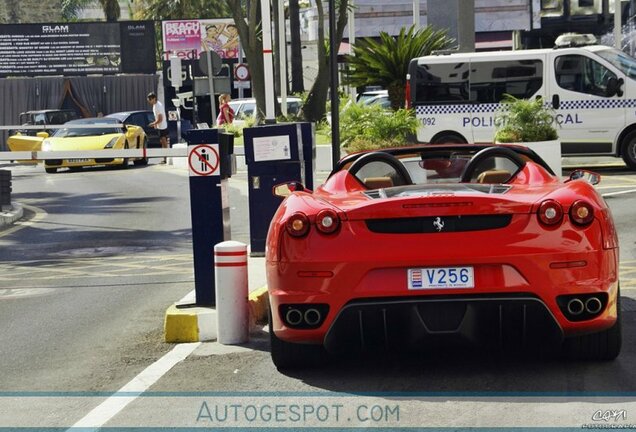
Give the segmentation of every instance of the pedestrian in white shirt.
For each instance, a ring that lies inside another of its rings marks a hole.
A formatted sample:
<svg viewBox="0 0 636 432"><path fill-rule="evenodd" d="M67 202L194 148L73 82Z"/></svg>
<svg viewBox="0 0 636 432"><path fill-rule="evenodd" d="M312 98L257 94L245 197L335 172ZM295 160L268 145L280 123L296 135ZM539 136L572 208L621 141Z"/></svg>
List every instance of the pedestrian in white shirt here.
<svg viewBox="0 0 636 432"><path fill-rule="evenodd" d="M160 143L162 148L167 149L168 147L168 125L164 106L161 102L157 100L157 96L154 92L150 92L147 97L148 102L152 105L153 113L156 120L148 125L157 129L158 129L160 134ZM166 162L165 156L161 163L165 164Z"/></svg>

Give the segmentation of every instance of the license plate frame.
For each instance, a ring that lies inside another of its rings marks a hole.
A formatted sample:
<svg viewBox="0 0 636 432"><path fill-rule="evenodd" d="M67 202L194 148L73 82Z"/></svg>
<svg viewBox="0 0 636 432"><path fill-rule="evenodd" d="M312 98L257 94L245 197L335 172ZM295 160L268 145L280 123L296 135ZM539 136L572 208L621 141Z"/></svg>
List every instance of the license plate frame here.
<svg viewBox="0 0 636 432"><path fill-rule="evenodd" d="M411 268L407 269L407 286L408 290L424 290L447 289L470 289L475 288L474 271L474 266L451 266L447 267L433 267Z"/></svg>

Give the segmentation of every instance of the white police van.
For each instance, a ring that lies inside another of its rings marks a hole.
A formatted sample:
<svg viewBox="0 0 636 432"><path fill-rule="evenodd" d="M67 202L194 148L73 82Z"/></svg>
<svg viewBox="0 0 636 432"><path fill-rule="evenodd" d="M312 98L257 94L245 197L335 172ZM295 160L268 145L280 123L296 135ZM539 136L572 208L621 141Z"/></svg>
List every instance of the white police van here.
<svg viewBox="0 0 636 432"><path fill-rule="evenodd" d="M518 98L530 98L541 97L555 109L563 156L587 156L591 155L622 156L629 168L636 169L636 60L621 51L606 46L594 45L584 47L517 51L444 54L421 57L411 61L407 78L407 99L421 123L417 136L418 141L433 143L456 142L492 142L495 131L494 118L503 94L510 94Z"/></svg>

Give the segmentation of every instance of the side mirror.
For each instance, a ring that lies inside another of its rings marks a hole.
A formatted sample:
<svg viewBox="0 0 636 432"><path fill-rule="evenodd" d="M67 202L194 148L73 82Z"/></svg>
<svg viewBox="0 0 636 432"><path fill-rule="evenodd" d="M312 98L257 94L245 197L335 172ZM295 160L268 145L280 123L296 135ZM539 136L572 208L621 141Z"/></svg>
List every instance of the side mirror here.
<svg viewBox="0 0 636 432"><path fill-rule="evenodd" d="M582 179L593 185L599 184L601 179L600 174L591 171L579 169L572 172L569 177L568 181L577 180Z"/></svg>
<svg viewBox="0 0 636 432"><path fill-rule="evenodd" d="M290 182L277 185L274 186L272 190L273 195L281 198L285 198L289 196L294 192L304 191L305 189L301 183L293 181L295 182Z"/></svg>
<svg viewBox="0 0 636 432"><path fill-rule="evenodd" d="M124 125L123 123L122 128L124 131L125 132L127 133L129 128L129 126L125 124Z"/></svg>
<svg viewBox="0 0 636 432"><path fill-rule="evenodd" d="M49 133L45 132L37 132L36 135L38 137L43 138L45 139L49 137Z"/></svg>

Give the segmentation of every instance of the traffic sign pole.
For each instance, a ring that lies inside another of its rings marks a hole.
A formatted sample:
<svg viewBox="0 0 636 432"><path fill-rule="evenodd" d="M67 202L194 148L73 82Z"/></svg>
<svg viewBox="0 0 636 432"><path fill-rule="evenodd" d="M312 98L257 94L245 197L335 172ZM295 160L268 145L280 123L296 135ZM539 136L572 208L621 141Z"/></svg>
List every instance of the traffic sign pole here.
<svg viewBox="0 0 636 432"><path fill-rule="evenodd" d="M192 237L196 302L197 306L216 306L215 290L214 245L230 239L229 224L229 204L227 198L227 181L221 181L219 143L218 129L196 129L189 131L187 136L188 146L188 162L190 173L189 179L192 227Z"/></svg>
<svg viewBox="0 0 636 432"><path fill-rule="evenodd" d="M214 86L213 71L212 63L211 54L210 50L207 50L206 53L208 65L208 72L207 74L208 78L209 90L211 113L211 123L212 127L216 127L216 106Z"/></svg>

